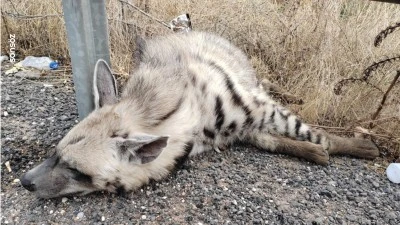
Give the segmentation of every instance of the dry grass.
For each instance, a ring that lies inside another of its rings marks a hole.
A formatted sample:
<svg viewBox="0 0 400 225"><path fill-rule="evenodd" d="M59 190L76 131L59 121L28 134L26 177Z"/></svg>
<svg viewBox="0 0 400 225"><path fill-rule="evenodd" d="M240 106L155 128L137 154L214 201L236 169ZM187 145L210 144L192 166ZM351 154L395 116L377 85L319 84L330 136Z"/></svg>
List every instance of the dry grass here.
<svg viewBox="0 0 400 225"><path fill-rule="evenodd" d="M289 106L308 122L328 126L345 127L347 132L358 125L368 127L371 118L380 104L383 94L388 88L400 66L399 62L390 63L373 73L369 81L378 88L359 82L344 86L342 95L335 95L333 91L335 84L342 79L352 77L361 77L364 69L385 56L394 56L400 53L400 32L395 32L387 37L378 47L374 47L374 38L383 29L398 22L400 17L400 5L363 1L329 0L325 1L309 0L284 1L272 0L242 0L234 1L230 0L210 1L172 0L168 1L154 0L140 0L131 2L163 21L168 21L181 13L190 12L194 29L212 32L227 38L243 49L249 56L260 77L265 77L282 86L290 92L303 98L306 104L299 106ZM3 1L2 10L2 52L7 52L8 33L16 34L18 51L21 58L27 55L48 55L65 63L69 62L65 30L62 17L61 1L46 0L40 1L21 1ZM169 30L116 0L109 0L107 4L113 69L118 73L128 74L130 68L135 35L156 35L169 33ZM390 160L400 155L400 86L398 81L386 100L386 104L378 117L373 131L379 134L396 138L379 138L382 153L387 154ZM33 19L14 18L9 13L16 15L60 15ZM331 130L341 132L344 130Z"/></svg>

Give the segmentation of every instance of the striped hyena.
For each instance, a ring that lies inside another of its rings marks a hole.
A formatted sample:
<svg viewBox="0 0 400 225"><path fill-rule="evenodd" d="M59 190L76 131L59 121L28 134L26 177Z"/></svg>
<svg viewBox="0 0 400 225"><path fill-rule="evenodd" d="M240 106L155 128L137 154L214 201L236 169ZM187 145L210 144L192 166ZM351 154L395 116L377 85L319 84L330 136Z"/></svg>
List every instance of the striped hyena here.
<svg viewBox="0 0 400 225"><path fill-rule="evenodd" d="M224 39L207 33L191 32L183 34L174 34L149 40L138 41L137 56L140 62L127 83L122 95L118 96L117 87L108 65L102 59L96 63L94 77L94 93L96 108L90 115L78 124L60 141L51 157L24 175L21 179L22 186L41 197L47 198L73 194L85 194L99 190L115 191L120 189L133 190L152 180L159 180L165 177L189 156L213 149L217 150L227 149L234 140L246 141L266 151L293 155L321 164L328 164L329 154L339 153L372 158L378 156L378 150L372 142L362 139L337 137L312 128L304 123L296 116L270 98L262 86L257 80L253 69L244 53Z"/></svg>

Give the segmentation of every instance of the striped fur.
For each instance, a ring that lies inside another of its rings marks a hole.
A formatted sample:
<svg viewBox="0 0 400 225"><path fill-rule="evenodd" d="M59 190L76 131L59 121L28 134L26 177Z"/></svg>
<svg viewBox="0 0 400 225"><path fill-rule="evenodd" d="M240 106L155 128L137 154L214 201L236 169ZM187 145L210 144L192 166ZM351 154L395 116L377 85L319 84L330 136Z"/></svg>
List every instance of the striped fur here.
<svg viewBox="0 0 400 225"><path fill-rule="evenodd" d="M98 190L114 191L123 189L131 191L152 180L158 180L164 177L178 165L183 163L189 155L194 155L212 149L225 149L236 140L248 141L271 152L285 149L290 152L297 144L287 145L283 148L279 148L283 140L274 137L278 135L322 145L324 147L312 146L313 154L326 159L330 143L325 135L312 129L293 114L270 98L256 79L255 72L244 54L226 40L208 33L191 32L183 34L174 34L141 42L138 48L140 63L130 78L118 102L114 102L117 97L107 98L112 100L96 110L71 130L58 145L55 157L61 160L57 163L46 161L26 174L22 179L25 187L32 189L39 197L51 197L77 193L84 194ZM73 178L78 171L86 181L82 183ZM57 186L57 175L66 177L61 186ZM110 74L95 74L95 76L113 76ZM52 173L42 167L50 168L51 163ZM300 152L299 156L309 157ZM97 96L100 102L103 96ZM113 79L97 79L109 80L111 84Z"/></svg>

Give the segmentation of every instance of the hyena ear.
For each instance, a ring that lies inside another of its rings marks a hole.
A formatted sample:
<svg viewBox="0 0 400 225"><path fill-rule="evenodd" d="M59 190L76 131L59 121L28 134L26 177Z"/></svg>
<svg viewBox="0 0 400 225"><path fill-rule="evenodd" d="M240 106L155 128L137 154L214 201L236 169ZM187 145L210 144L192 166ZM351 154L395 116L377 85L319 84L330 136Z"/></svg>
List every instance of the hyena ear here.
<svg viewBox="0 0 400 225"><path fill-rule="evenodd" d="M121 159L127 159L131 162L137 162L142 164L151 162L156 159L167 145L168 137L166 136L156 136L144 134L145 135L138 135L131 137L126 138L120 141L117 141L117 146Z"/></svg>
<svg viewBox="0 0 400 225"><path fill-rule="evenodd" d="M95 109L98 109L104 105L113 104L117 102L117 86L116 81L107 62L100 58L95 65L93 83L94 98L95 105Z"/></svg>

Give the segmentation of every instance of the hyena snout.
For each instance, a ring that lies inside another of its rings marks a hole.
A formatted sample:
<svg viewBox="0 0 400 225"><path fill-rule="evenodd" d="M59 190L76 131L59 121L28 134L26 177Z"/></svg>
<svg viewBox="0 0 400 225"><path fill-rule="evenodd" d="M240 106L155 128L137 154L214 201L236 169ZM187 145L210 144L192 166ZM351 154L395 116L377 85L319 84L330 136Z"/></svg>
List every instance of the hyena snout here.
<svg viewBox="0 0 400 225"><path fill-rule="evenodd" d="M22 186L29 191L32 192L41 197L47 198L58 194L58 193L64 189L68 182L67 177L59 173L55 167L59 160L57 156L53 156L43 162L27 172L20 179Z"/></svg>
<svg viewBox="0 0 400 225"><path fill-rule="evenodd" d="M28 191L33 192L36 190L35 184L32 181L32 180L27 177L27 174L24 174L21 178L20 180L23 187L28 190Z"/></svg>

